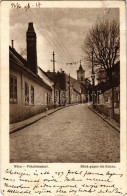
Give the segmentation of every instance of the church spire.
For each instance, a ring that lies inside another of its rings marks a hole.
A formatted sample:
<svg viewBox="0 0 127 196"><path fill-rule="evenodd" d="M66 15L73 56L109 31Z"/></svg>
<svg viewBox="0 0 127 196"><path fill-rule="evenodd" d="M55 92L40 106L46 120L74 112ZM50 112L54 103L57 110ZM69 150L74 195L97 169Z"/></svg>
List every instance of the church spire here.
<svg viewBox="0 0 127 196"><path fill-rule="evenodd" d="M82 70L83 70L81 63L81 59L80 61L80 65L79 69Z"/></svg>
<svg viewBox="0 0 127 196"><path fill-rule="evenodd" d="M82 82L85 81L85 71L82 67L81 63L81 59L80 62L79 70L77 70L77 80Z"/></svg>

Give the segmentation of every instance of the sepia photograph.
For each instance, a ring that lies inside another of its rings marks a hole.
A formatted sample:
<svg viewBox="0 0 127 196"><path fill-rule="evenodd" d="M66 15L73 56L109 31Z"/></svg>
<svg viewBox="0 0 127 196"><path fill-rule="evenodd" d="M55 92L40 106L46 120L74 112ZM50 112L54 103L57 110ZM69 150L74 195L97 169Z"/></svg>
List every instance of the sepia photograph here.
<svg viewBox="0 0 127 196"><path fill-rule="evenodd" d="M32 8L32 1L21 8L19 3L12 3L9 13L9 110L9 157L10 163L120 163L120 65L120 28L120 15L119 8L81 8L75 7L71 8L41 8L41 2L36 2L36 7Z"/></svg>

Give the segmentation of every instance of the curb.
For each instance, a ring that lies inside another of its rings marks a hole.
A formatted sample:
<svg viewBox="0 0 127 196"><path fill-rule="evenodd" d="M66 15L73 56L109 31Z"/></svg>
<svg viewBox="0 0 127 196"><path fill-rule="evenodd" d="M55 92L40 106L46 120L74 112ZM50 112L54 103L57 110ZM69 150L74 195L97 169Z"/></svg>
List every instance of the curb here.
<svg viewBox="0 0 127 196"><path fill-rule="evenodd" d="M93 109L94 108L88 107L90 109L95 113L101 118L103 119L103 121L107 122L109 125L117 131L120 132L120 127L118 127L118 126L113 124L113 123L106 119L100 114Z"/></svg>
<svg viewBox="0 0 127 196"><path fill-rule="evenodd" d="M9 134L15 133L16 132L24 128L26 128L26 127L31 125L46 117L49 115L53 114L54 113L59 110L63 109L70 106L74 106L72 105L66 105L68 106L64 106L55 110L55 111L50 112L49 114L45 114L45 115L35 120L34 120L31 122L24 125L19 126L21 127L16 128L9 132Z"/></svg>

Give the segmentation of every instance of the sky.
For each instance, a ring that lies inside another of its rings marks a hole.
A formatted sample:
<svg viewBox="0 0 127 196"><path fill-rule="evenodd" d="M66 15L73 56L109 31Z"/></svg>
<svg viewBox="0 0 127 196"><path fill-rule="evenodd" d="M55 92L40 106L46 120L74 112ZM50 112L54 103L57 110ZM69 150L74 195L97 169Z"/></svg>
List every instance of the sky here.
<svg viewBox="0 0 127 196"><path fill-rule="evenodd" d="M49 70L52 71L53 67L51 60L52 60L52 56L53 50L55 53L55 61L56 59L55 65L56 71L63 70L68 74L77 79L77 75L76 71L79 67L79 63L72 65L67 65L66 63L78 62L85 57L85 53L82 49L83 44L91 27L92 27L99 21L106 18L110 20L114 19L119 20L119 10L116 8L110 8L106 9L98 8L32 8L27 11L23 9L16 10L14 9L10 11L10 46L11 44L11 40L14 40L14 48L20 53L26 49L26 32L28 28L28 23L33 22L34 27L37 37L37 56L38 66L42 68L45 71ZM83 60L82 62L82 66L85 71L85 76L90 79L91 73L91 67L87 61Z"/></svg>

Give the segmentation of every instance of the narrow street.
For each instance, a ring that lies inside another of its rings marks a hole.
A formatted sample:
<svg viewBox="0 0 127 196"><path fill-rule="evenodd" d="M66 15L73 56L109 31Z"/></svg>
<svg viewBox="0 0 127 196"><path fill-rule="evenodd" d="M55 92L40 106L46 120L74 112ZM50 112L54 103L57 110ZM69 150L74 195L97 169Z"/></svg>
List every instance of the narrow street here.
<svg viewBox="0 0 127 196"><path fill-rule="evenodd" d="M89 109L87 104L83 105L76 105L67 107L52 114L40 120L32 125L10 135L10 162L22 162L30 163L35 162L39 163L52 162L64 162L84 163L119 162L120 160L120 134L116 130L111 127L92 111Z"/></svg>

